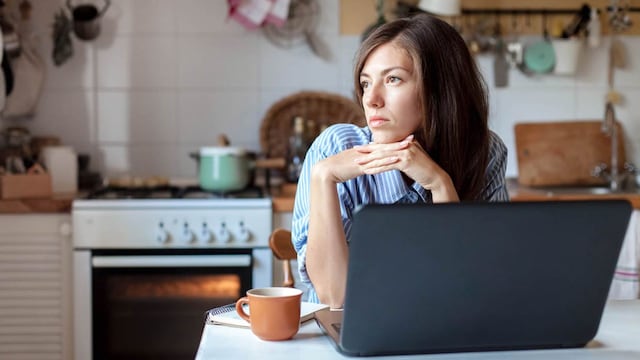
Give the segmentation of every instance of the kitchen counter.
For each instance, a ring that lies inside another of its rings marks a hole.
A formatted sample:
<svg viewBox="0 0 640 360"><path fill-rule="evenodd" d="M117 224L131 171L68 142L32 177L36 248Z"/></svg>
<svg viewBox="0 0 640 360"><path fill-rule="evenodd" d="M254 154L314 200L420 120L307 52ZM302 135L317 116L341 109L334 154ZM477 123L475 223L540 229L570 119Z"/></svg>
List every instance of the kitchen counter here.
<svg viewBox="0 0 640 360"><path fill-rule="evenodd" d="M507 182L508 191L510 195L511 201L533 201L556 200L593 200L616 199L625 199L631 202L632 206L636 209L640 209L640 192L632 193L588 194L590 193L573 193L569 192L557 193L546 191L543 189L530 187L519 185L516 179L510 178ZM292 192L278 193L272 196L274 212L292 212L295 192L295 188Z"/></svg>
<svg viewBox="0 0 640 360"><path fill-rule="evenodd" d="M516 179L508 179L507 186L511 201L534 201L557 200L594 200L617 199L626 199L631 203L634 209L640 209L640 192L629 192L598 194L583 192L578 192L572 193L570 189L560 192L549 191L542 188L536 188L519 185Z"/></svg>
<svg viewBox="0 0 640 360"><path fill-rule="evenodd" d="M293 183L285 183L277 187L272 189L271 193L273 208L274 213L283 212L293 212L294 200L297 187L297 184Z"/></svg>
<svg viewBox="0 0 640 360"><path fill-rule="evenodd" d="M628 300L624 301L610 301L606 306L597 335L585 348L571 349L512 351L461 353L383 357L397 359L484 359L516 359L520 358L529 360L540 359L578 359L582 358L597 359L636 359L640 358L640 325L640 300ZM272 359L354 359L342 355L335 350L330 341L323 333L314 320L303 323L299 332L292 340L279 342L262 341L253 335L248 329L214 325L205 325L196 359L249 359L258 358L267 360Z"/></svg>
<svg viewBox="0 0 640 360"><path fill-rule="evenodd" d="M623 198L629 200L635 209L640 209L640 193L589 194L585 193L574 193L565 192L560 194L545 191L541 189L523 186L519 185L516 179L508 179L508 190L512 201L528 201L561 200L612 199ZM71 211L71 204L75 197L71 194L59 195L51 198L0 200L0 214L17 213L67 213ZM274 213L285 213L293 211L295 191L295 184L288 184L287 188L277 191L273 191L272 195L273 209Z"/></svg>
<svg viewBox="0 0 640 360"><path fill-rule="evenodd" d="M21 199L0 199L0 214L17 214L40 213L70 213L75 194L63 194L47 198Z"/></svg>

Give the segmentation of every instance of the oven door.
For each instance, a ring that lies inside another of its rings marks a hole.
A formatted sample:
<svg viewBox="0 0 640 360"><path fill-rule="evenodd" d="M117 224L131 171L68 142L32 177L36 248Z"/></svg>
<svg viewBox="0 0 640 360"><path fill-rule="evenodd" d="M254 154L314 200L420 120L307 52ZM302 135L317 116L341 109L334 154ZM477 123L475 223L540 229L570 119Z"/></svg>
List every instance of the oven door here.
<svg viewBox="0 0 640 360"><path fill-rule="evenodd" d="M251 249L227 250L192 250L116 250L85 251L85 260L80 259L82 251L76 251L76 262L88 261L90 265L90 277L85 285L85 296L91 297L87 305L79 304L79 311L88 306L91 324L84 323L82 327L88 329L91 347L79 351L92 354L92 359L193 359L197 350L203 326L204 313L209 309L234 302L252 287L254 258ZM76 292L82 291L79 287L81 281L76 281ZM83 319L75 319L76 324Z"/></svg>

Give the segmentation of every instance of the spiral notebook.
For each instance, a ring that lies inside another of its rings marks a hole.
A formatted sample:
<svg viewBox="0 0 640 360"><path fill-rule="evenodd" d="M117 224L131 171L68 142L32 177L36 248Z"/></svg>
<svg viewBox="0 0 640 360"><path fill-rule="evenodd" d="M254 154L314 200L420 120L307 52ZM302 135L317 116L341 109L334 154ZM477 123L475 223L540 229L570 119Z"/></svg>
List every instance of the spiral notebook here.
<svg viewBox="0 0 640 360"><path fill-rule="evenodd" d="M238 315L235 308L235 303L210 309L206 313L206 324L221 325L250 328L250 324ZM314 318L315 311L316 312L323 309L328 308L328 305L308 302L301 302L301 323ZM245 305L244 309L247 314L250 314L250 310L248 306Z"/></svg>

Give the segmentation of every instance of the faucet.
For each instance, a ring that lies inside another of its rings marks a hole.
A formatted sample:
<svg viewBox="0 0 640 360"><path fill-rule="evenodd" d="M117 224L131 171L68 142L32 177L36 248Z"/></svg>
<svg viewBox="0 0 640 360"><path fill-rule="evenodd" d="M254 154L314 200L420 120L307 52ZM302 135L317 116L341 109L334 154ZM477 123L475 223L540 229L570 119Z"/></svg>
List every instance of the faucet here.
<svg viewBox="0 0 640 360"><path fill-rule="evenodd" d="M610 168L604 163L599 164L592 170L592 176L599 177L606 179L609 183L609 187L612 192L623 190L623 188L631 189L637 187L635 179L635 175L637 175L639 170L631 163L624 163L625 173L619 173L618 164L618 137L616 124L614 107L611 101L607 101L605 108L605 114L601 129L603 133L611 138L611 159ZM628 180L633 180L631 185Z"/></svg>
<svg viewBox="0 0 640 360"><path fill-rule="evenodd" d="M601 129L606 135L611 137L611 161L610 165L611 167L609 174L610 189L617 192L620 188L618 169L618 138L615 120L615 111L612 103L608 101L605 106L605 114Z"/></svg>

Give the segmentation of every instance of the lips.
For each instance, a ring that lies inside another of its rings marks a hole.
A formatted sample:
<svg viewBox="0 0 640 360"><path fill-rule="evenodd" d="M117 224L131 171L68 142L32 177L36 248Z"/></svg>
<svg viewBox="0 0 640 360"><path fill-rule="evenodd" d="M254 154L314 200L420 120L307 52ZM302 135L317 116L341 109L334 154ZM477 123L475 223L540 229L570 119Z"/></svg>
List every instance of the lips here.
<svg viewBox="0 0 640 360"><path fill-rule="evenodd" d="M382 117L377 116L373 116L368 120L369 127L374 128L382 126L386 123L388 122L388 120Z"/></svg>

